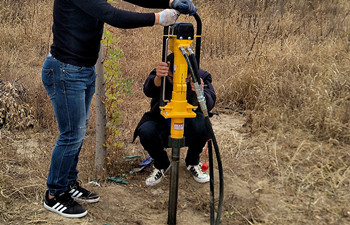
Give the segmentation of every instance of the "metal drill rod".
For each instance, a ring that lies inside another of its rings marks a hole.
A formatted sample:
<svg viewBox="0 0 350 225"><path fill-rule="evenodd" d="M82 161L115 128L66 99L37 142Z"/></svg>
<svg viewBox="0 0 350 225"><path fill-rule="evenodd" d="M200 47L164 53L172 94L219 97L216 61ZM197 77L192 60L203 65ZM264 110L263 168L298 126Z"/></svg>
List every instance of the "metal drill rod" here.
<svg viewBox="0 0 350 225"><path fill-rule="evenodd" d="M177 204L178 193L179 167L179 162L180 148L172 148L172 160L171 165L170 186L169 200L168 209L168 224L170 225L174 225L176 224L176 220Z"/></svg>

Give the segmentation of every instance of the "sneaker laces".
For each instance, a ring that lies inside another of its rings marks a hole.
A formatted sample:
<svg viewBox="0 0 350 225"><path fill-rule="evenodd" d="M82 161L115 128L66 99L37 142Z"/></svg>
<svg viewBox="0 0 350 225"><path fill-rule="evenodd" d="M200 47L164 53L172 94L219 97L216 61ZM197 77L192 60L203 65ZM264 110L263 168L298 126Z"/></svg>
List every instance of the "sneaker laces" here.
<svg viewBox="0 0 350 225"><path fill-rule="evenodd" d="M197 165L191 166L191 167L190 169L194 176L195 175L197 178L199 175L203 175L206 174L204 170L203 172L201 168L202 164L200 163Z"/></svg>
<svg viewBox="0 0 350 225"><path fill-rule="evenodd" d="M73 206L72 207L78 204L71 196L68 192L66 192L62 193L63 194L57 196L57 200L59 201L63 201L60 203L63 204L67 207Z"/></svg>
<svg viewBox="0 0 350 225"><path fill-rule="evenodd" d="M162 176L158 176L159 172L161 173L164 178L165 176L165 175L163 171L164 171L163 169L159 169L155 168L150 175L149 178L155 178L157 180Z"/></svg>
<svg viewBox="0 0 350 225"><path fill-rule="evenodd" d="M73 184L70 185L70 188L73 189L77 190L83 193L84 194L90 194L90 191L86 190L85 188L81 187L81 182L79 179L78 181L74 181Z"/></svg>

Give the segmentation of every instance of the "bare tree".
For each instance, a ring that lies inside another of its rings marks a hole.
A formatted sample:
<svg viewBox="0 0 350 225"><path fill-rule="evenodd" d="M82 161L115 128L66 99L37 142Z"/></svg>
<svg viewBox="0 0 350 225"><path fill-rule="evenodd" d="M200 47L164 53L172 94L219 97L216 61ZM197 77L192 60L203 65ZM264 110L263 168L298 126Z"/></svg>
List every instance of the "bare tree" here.
<svg viewBox="0 0 350 225"><path fill-rule="evenodd" d="M103 171L106 154L106 147L104 146L106 138L106 112L105 105L102 98L105 96L104 81L103 48L102 43L101 45L99 55L96 65L96 71L97 75L96 82L96 143L95 162L95 166L94 168L96 173L100 173Z"/></svg>

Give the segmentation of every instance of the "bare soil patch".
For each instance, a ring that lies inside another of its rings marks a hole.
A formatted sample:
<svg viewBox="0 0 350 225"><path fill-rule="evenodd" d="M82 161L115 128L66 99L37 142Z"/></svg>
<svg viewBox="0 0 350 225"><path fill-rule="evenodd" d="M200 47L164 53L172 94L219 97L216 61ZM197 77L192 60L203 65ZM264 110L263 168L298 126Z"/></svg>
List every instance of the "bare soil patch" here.
<svg viewBox="0 0 350 225"><path fill-rule="evenodd" d="M141 224L147 225L166 224L167 220L170 175L168 174L161 184L154 187L146 187L144 181L153 168L149 167L140 173L132 174L127 173L147 156L138 141L132 144L128 143L124 145L124 152L143 155L138 159L120 161L120 173L125 173L128 184L117 184L106 179L99 182L101 187L88 183L93 177L93 172L86 170L80 172L85 187L95 191L101 195L101 202L94 204L83 204L89 212L85 218L79 219L67 219L45 210L42 205L42 197L45 190L45 180L48 167L51 148L54 138L51 134L27 132L15 135L3 131L2 136L7 140L8 146L2 146L2 150L11 151L16 161L5 163L14 168L6 168L13 173L13 177L5 178L5 182L9 179L17 190L13 190L13 193L2 193L9 198L16 197L19 202L12 202L15 212L4 212L5 223L22 224ZM185 148L181 152L179 187L177 218L178 224L209 224L209 184L200 184L194 181L184 164ZM233 114L229 115L221 114L218 116L214 116L211 121L216 132L219 145L229 145L230 141L242 135L235 130L244 123L243 118ZM239 180L229 170L225 170L225 202L230 202L239 198L241 202L251 201L252 197L246 186L245 182ZM86 164L93 164L92 153L84 152L81 157L81 166L86 168ZM230 224L231 216L223 211L222 217L223 224ZM93 132L89 132L84 146L92 144L94 139ZM218 174L216 170L216 187L218 191ZM226 155L222 155L226 164ZM36 193L27 193L29 189ZM23 198L24 194L29 197ZM169 156L172 150L169 149Z"/></svg>
<svg viewBox="0 0 350 225"><path fill-rule="evenodd" d="M344 147L338 146L342 154L323 149L333 149L326 143L313 143L300 136L296 137L288 133L266 136L267 134L255 134L250 125L250 116L227 110L222 110L218 107L219 115L214 115L211 120L221 154L224 171L225 195L220 224L228 225L233 224L318 224L327 225L350 224L350 196L347 190L350 184L349 173L349 156ZM0 218L1 224L94 224L159 225L167 223L170 174L156 187L147 187L144 182L153 167L149 167L141 172L132 174L128 173L148 156L137 139L135 143L126 142L119 152L120 156L113 164L113 171L109 171L108 176L119 176L124 174L128 184L113 183L106 176L98 181L100 187L88 182L102 175L93 173L95 137L93 128L89 126L79 164L80 177L85 187L100 194L101 198L100 203L90 204L83 204L89 213L86 217L79 219L67 219L46 210L42 205L46 179L50 162L51 151L57 136L47 131L40 132L32 130L12 132L1 129L0 159L0 169L1 205ZM209 190L209 184L200 184L195 182L185 167L184 161L186 148L181 151L177 221L179 225L210 224ZM218 194L218 174L215 162L215 187L216 205ZM133 159L123 159L128 155L142 155ZM132 132L126 130L131 139Z"/></svg>

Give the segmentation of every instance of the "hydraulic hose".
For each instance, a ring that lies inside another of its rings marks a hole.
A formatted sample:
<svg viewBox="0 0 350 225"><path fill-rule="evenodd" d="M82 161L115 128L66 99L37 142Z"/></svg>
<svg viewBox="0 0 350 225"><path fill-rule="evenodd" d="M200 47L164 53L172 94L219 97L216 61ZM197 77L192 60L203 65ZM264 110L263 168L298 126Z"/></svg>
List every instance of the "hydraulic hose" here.
<svg viewBox="0 0 350 225"><path fill-rule="evenodd" d="M200 86L197 79L198 76L194 75L195 74L192 66L190 62L189 58L185 49L181 45L180 49L183 55L184 56L189 68L193 83L194 83L196 95L197 95L197 99L201 109L204 116L205 117L209 117L209 114L207 108L205 99L202 88Z"/></svg>
<svg viewBox="0 0 350 225"><path fill-rule="evenodd" d="M198 78L199 74L199 66L198 66L196 57L194 53L190 47L187 47L188 53L189 51L189 56L190 62L192 66L192 68L195 74L194 74L196 77L197 82L200 84L201 84L201 81L199 77Z"/></svg>
<svg viewBox="0 0 350 225"><path fill-rule="evenodd" d="M223 174L223 170L220 153L212 126L209 117L208 109L207 108L203 90L202 89L198 82L199 78L198 67L196 63L196 57L191 57L196 66L192 66L191 62L185 49L181 45L180 49L188 65L190 72L195 88L195 90L200 107L205 119L206 127L211 137L214 147L217 160L218 169L219 173L219 184L220 188L219 193L219 199L217 215L215 222L215 224L220 224L220 220L222 208L223 200L224 189ZM214 224L214 190L213 179L212 177L214 172L210 170L211 194L211 224ZM193 55L193 51L189 51L191 55ZM212 170L213 164L210 165L211 170ZM195 74L194 67L197 73ZM210 155L208 159L210 160ZM189 47L186 49L190 49ZM212 154L209 152L211 156Z"/></svg>
<svg viewBox="0 0 350 225"><path fill-rule="evenodd" d="M218 169L219 173L219 199L217 215L216 219L215 224L219 225L221 216L223 200L224 188L223 174L223 170L221 158L219 150L212 126L208 115L205 119L206 125L208 130L211 135L212 140L214 147L217 160ZM214 165L210 165L211 167Z"/></svg>
<svg viewBox="0 0 350 225"><path fill-rule="evenodd" d="M194 74L196 77L196 81L198 82L199 86L199 87L203 87L201 85L201 81L199 77L198 78L199 71L199 67L197 63L196 57L193 52L191 48L189 47L187 47L187 49L189 53L189 59L192 66L193 72L194 70ZM193 104L193 105L198 106L197 96L193 96L191 100ZM196 46L198 44L197 42Z"/></svg>
<svg viewBox="0 0 350 225"><path fill-rule="evenodd" d="M214 203L215 195L214 197L215 192L214 189L214 170L212 165L214 165L213 162L213 157L212 144L211 140L209 140L208 145L209 151L208 149L209 158L209 162L210 168L209 166L210 184L210 224L214 224L214 217L215 219L214 210L215 210Z"/></svg>

